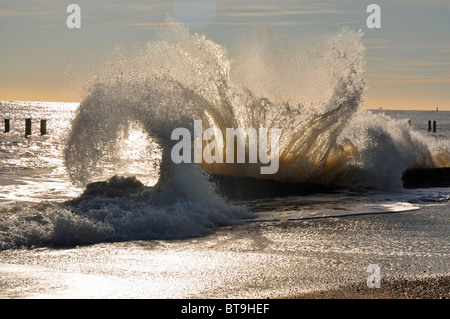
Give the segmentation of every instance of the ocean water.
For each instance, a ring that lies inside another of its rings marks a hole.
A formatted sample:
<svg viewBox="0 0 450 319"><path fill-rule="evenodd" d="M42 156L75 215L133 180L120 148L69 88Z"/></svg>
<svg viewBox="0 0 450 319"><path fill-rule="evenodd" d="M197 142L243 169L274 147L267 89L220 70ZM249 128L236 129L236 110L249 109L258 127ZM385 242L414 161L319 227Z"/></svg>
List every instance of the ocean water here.
<svg viewBox="0 0 450 319"><path fill-rule="evenodd" d="M449 274L449 188L403 189L401 177L405 169L418 167L448 167L450 162L450 111L401 111L365 110L363 104L367 88L364 75L364 49L359 32L345 30L331 37L327 43L298 53L304 63L294 62L291 52L268 54L271 48L263 45L252 49L252 65L247 51L232 61L224 47L201 35L193 34L180 25L175 25L157 41L149 43L132 61L115 57L116 63L97 78L81 103L0 101L1 120L10 119L11 132L0 134L0 296L8 298L49 297L162 297L276 297L327 288L364 279L366 265L380 263L386 277ZM194 119L202 119L204 128L280 127L280 168L275 175L260 175L261 164L175 164L170 160L171 132L178 127L192 129ZM306 185L312 183L334 188L298 196L234 199L221 194L209 178L210 174L269 179ZM25 118L32 118L32 136L25 137ZM40 136L40 119L47 119L47 135ZM437 121L437 133L428 132L428 120ZM294 81L297 86L283 85Z"/></svg>

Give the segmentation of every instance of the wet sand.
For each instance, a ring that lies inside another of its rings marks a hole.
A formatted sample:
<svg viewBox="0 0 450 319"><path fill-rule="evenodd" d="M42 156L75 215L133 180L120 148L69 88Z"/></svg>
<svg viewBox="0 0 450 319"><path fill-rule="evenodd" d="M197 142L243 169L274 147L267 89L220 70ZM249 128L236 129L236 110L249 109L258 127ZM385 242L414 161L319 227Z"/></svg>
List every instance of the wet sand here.
<svg viewBox="0 0 450 319"><path fill-rule="evenodd" d="M228 298L278 299L282 298L361 299L449 298L450 259L449 250L449 202L423 206L420 210L398 213L312 219L306 220L258 222L220 228L207 236L181 240L138 241L96 244L84 246L3 250L0 254L0 298L187 298L191 299ZM366 285L369 264L378 264L381 270L381 288L368 289Z"/></svg>
<svg viewBox="0 0 450 319"><path fill-rule="evenodd" d="M336 289L307 293L288 297L294 299L450 299L450 276L437 276L428 278L414 279L405 279L407 278L386 280L382 281L380 288L369 288L362 283L359 283L340 287Z"/></svg>

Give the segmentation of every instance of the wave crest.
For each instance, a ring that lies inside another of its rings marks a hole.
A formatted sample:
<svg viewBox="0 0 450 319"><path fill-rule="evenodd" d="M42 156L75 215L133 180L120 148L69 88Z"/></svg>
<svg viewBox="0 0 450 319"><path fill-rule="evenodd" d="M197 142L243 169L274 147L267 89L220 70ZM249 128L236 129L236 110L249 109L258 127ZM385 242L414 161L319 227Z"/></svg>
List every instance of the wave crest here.
<svg viewBox="0 0 450 319"><path fill-rule="evenodd" d="M364 46L362 42L363 32L344 29L321 46L310 48L299 54L278 42L276 47L263 45L254 50L253 55L246 52L232 60L225 48L202 35L192 34L182 25L174 23L162 33L160 41L149 42L144 50L133 60L120 58L113 63L115 67L106 70L81 104L65 152L66 165L72 180L86 184L94 179L102 168L101 161L119 151L117 141L131 123L138 123L150 138L161 147L160 183L176 171L170 157L170 150L174 143L170 138L172 131L178 127L187 128L193 132L193 120L202 120L204 129L217 128L224 132L226 128L280 128L280 165L275 175L260 175L261 163L251 164L201 164L204 170L217 174L271 179L292 182L310 182L343 186L368 186L378 188L401 187L401 174L405 169L418 166L431 167L436 165L428 146L405 125L400 125L387 117L370 113L362 107L367 89L365 78ZM262 95L266 88L267 96ZM284 83L290 84L283 88Z"/></svg>

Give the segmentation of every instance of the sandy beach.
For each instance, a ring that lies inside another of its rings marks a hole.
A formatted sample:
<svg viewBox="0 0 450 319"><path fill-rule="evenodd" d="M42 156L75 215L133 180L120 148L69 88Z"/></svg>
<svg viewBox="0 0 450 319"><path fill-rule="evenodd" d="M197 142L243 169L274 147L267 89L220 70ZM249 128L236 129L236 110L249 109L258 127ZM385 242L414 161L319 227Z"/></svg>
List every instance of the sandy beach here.
<svg viewBox="0 0 450 319"><path fill-rule="evenodd" d="M3 287L0 293L1 298L197 298L201 299L220 298L245 298L266 299L293 298L297 299L320 298L358 299L385 298L401 299L410 298L449 298L449 243L448 202L432 205L427 205L418 210L399 213L349 216L345 217L246 223L242 225L221 227L205 236L181 240L135 241L68 247L3 250L0 254L0 276ZM367 288L366 281L368 274L366 269L369 264L378 264L381 270L381 288Z"/></svg>
<svg viewBox="0 0 450 319"><path fill-rule="evenodd" d="M361 283L340 287L335 289L302 294L288 297L294 299L450 299L450 276L437 276L419 279L418 278L408 279L404 278L400 279L384 280L381 284L381 288L368 288L366 284Z"/></svg>

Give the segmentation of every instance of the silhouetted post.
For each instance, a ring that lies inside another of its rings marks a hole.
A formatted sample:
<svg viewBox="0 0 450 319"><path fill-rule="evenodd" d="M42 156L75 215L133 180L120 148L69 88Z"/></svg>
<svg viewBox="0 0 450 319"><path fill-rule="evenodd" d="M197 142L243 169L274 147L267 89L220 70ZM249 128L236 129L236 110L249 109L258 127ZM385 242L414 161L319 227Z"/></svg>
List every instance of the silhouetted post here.
<svg viewBox="0 0 450 319"><path fill-rule="evenodd" d="M6 133L10 132L10 119L4 119L5 126L4 131Z"/></svg>
<svg viewBox="0 0 450 319"><path fill-rule="evenodd" d="M31 135L31 129L32 119L26 119L25 131L25 135L26 137Z"/></svg>
<svg viewBox="0 0 450 319"><path fill-rule="evenodd" d="M428 132L431 132L432 128L431 123L431 121L428 121Z"/></svg>
<svg viewBox="0 0 450 319"><path fill-rule="evenodd" d="M436 121L433 121L433 133L437 132L436 131Z"/></svg>
<svg viewBox="0 0 450 319"><path fill-rule="evenodd" d="M41 119L41 124L40 129L41 135L46 135L47 133L47 120Z"/></svg>

